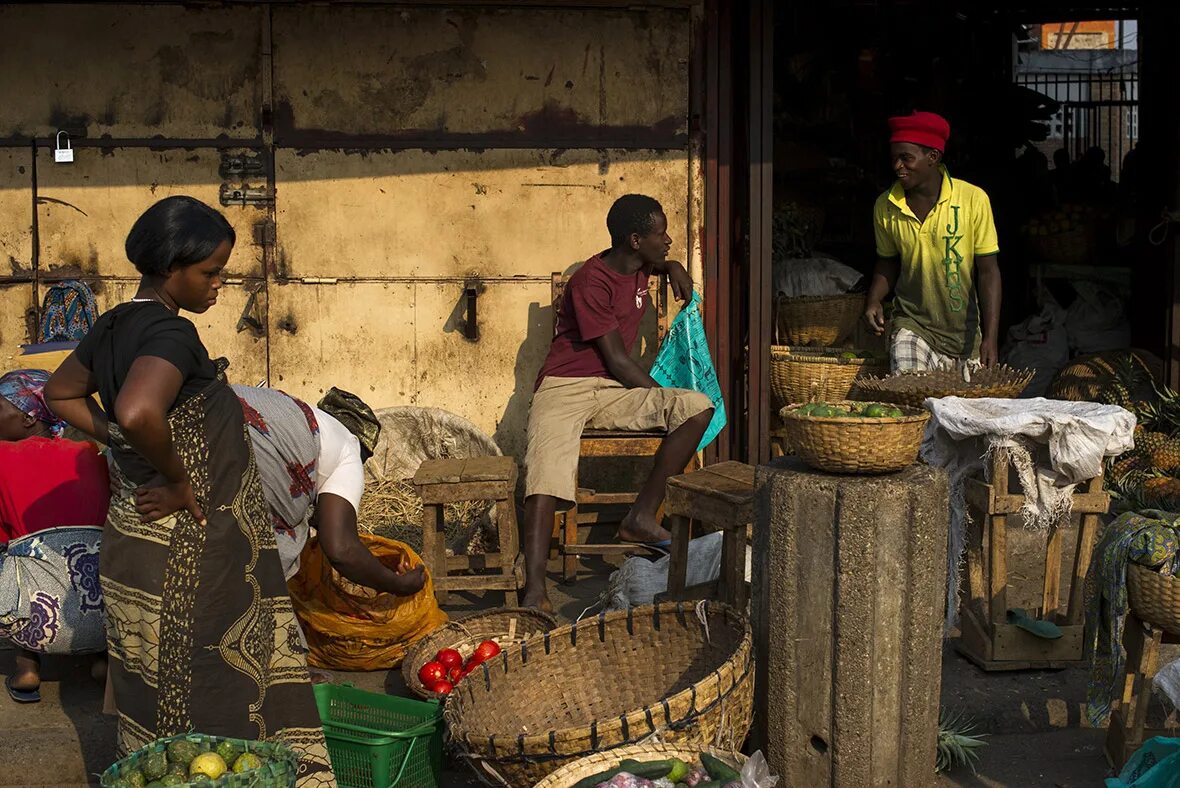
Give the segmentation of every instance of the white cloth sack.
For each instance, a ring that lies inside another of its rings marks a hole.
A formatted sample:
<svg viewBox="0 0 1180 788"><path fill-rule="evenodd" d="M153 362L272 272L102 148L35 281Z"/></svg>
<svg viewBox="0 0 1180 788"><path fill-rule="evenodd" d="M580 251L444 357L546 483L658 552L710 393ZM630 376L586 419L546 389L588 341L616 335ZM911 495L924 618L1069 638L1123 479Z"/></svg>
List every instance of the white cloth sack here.
<svg viewBox="0 0 1180 788"><path fill-rule="evenodd" d="M863 277L860 272L830 257L821 255L809 258L791 258L774 261L772 275L775 294L788 297L821 296L841 295L850 291Z"/></svg>
<svg viewBox="0 0 1180 788"><path fill-rule="evenodd" d="M611 574L607 588L600 601L607 610L619 610L652 603L655 596L667 590L670 556L665 556L654 562L640 556L633 556L626 559L620 568ZM686 578L686 585L690 586L715 581L719 578L723 532L718 531L691 540L689 544Z"/></svg>
<svg viewBox="0 0 1180 788"><path fill-rule="evenodd" d="M1073 286L1078 296L1068 310L1065 323L1071 348L1078 356L1129 348L1131 340L1131 327L1121 298L1115 292L1096 283L1084 281L1073 281Z"/></svg>
<svg viewBox="0 0 1180 788"><path fill-rule="evenodd" d="M1121 407L1085 402L1076 402L1041 399L970 399L951 397L926 400L925 405L932 413L920 454L926 463L948 470L951 484L951 515L948 558L948 586L947 629L957 624L959 575L968 519L964 490L966 478L985 470L987 457L997 448L1007 449L1026 499L1022 512L1026 527L1046 528L1070 516L1075 485L1100 474L1105 458L1119 456L1133 447L1134 415Z"/></svg>
<svg viewBox="0 0 1180 788"><path fill-rule="evenodd" d="M1042 396L1048 391L1054 376L1069 361L1069 337L1065 325L1066 313L1056 303L1046 303L1040 312L1009 330L1009 346L1005 355L1005 363L1014 368L1035 370L1035 376L1021 396L1027 398Z"/></svg>

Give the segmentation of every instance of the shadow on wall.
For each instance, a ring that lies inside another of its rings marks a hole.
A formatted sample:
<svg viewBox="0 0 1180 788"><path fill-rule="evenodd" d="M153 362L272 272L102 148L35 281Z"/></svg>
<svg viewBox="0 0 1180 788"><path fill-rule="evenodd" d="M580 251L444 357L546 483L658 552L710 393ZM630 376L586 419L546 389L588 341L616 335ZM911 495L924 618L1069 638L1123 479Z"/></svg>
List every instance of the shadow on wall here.
<svg viewBox="0 0 1180 788"><path fill-rule="evenodd" d="M534 302L529 305L526 336L518 351L514 368L515 382L514 389L497 424L494 439L504 453L515 457L520 468L519 485L522 492L526 471L524 463L527 440L528 414L539 372L546 356L554 333L556 316L553 302L542 304ZM612 464L597 463L582 469L587 472L581 480L590 486L601 485L603 489L627 489L633 479L641 480L646 473L646 467L630 467L636 462L619 460ZM651 369L658 347L658 318L653 304L644 315L632 355L644 370ZM584 263L580 261L569 265L561 274L567 279Z"/></svg>

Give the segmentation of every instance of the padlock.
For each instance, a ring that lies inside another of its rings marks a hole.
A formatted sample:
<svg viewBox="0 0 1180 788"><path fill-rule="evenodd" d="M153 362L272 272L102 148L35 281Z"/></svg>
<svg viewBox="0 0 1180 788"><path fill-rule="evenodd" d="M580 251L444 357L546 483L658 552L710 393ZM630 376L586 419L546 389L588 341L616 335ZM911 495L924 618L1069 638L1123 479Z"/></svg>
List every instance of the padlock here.
<svg viewBox="0 0 1180 788"><path fill-rule="evenodd" d="M55 163L72 163L74 160L74 152L71 147L68 135L64 130L57 133L54 155ZM62 147L62 139L65 135L65 148Z"/></svg>

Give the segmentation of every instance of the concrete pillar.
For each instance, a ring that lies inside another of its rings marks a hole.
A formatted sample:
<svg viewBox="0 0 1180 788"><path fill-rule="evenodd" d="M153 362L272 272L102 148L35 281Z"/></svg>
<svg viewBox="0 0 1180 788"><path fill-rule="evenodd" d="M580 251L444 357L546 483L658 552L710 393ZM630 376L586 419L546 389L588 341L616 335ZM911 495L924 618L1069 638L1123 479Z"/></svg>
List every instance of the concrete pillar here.
<svg viewBox="0 0 1180 788"><path fill-rule="evenodd" d="M872 785L917 788L933 785L939 706L949 504L947 475L941 470L919 465L887 476L838 476L811 470L792 457L756 469L758 497L754 529L752 611L757 658L755 739L784 785L814 788L867 788Z"/></svg>

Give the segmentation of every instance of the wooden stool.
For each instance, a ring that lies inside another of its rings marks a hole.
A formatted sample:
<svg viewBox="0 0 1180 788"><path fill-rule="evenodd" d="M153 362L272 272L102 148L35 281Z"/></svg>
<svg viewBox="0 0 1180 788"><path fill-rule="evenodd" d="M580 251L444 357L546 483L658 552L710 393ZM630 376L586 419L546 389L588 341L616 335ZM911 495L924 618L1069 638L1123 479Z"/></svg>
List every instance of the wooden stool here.
<svg viewBox="0 0 1180 788"><path fill-rule="evenodd" d="M423 559L431 574L436 596L440 604L446 604L448 590L504 590L506 607L517 607L517 590L523 586L523 558L519 554L514 498L518 467L512 457L487 456L483 457L427 460L423 462L412 480L423 502ZM499 553L446 557L444 505L458 502L489 500L495 501L496 523L499 539ZM501 573L489 575L449 576L450 571L497 569Z"/></svg>
<svg viewBox="0 0 1180 788"><path fill-rule="evenodd" d="M985 671L1056 668L1083 665L1083 601L1084 581L1100 522L1099 516L1108 510L1110 497L1103 489L1102 475L1082 483L1072 495L1072 511L1082 515L1074 553L1068 604L1063 613L1059 601L1062 553L1063 523L1054 524L1047 533L1041 606L1028 614L1058 624L1064 636L1054 640L1041 639L1007 622L1007 518L1020 512L1026 498L1009 492L1009 455L1003 448L993 451L990 484L980 479L967 479L965 491L973 522L967 535L966 562L968 595L962 598L960 613L961 636L954 641L957 650ZM988 559L985 571L983 536L985 527L988 535Z"/></svg>
<svg viewBox="0 0 1180 788"><path fill-rule="evenodd" d="M745 577L747 531L754 518L754 468L744 463L729 461L668 479L664 512L669 520L672 539L667 591L661 596L672 601L704 598L717 599L744 611L750 597ZM688 555L692 520L724 531L722 545L720 576L716 582L686 587Z"/></svg>
<svg viewBox="0 0 1180 788"><path fill-rule="evenodd" d="M1123 643L1126 653L1126 677L1122 696L1113 708L1104 747L1108 762L1117 770L1121 769L1125 762L1147 739L1157 736L1175 736L1174 731L1146 728L1147 712L1152 697L1153 680L1158 668L1159 645L1180 643L1180 637L1141 621L1132 611L1125 617Z"/></svg>

